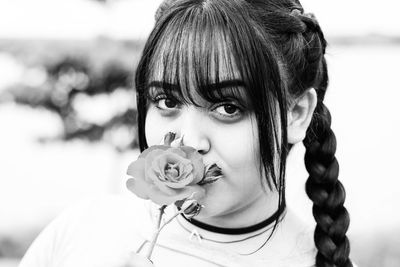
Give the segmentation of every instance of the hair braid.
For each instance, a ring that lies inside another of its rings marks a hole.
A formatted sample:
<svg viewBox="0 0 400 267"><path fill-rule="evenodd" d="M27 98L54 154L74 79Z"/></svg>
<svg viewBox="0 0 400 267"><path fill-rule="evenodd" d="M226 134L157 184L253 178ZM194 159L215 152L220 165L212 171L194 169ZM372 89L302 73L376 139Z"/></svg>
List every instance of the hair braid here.
<svg viewBox="0 0 400 267"><path fill-rule="evenodd" d="M328 78L326 62L324 56L326 44L323 34L315 18L311 15L300 15L303 23L307 26L308 30L305 34L305 39L311 39L309 43L314 42L320 42L321 47L319 56L313 51L304 54L311 64L309 66L317 66L316 70L312 70L309 72L315 75L312 87L316 89L318 97L318 103L310 126L303 142L306 148L305 159L305 165L309 175L306 185L306 192L308 196L313 202L313 215L317 223L314 234L314 241L318 251L316 258L316 266L321 267L348 267L353 265L349 259L350 247L349 241L346 235L349 225L350 220L348 212L344 206L345 196L345 190L342 184L338 179L339 169L339 165L335 156L336 148L336 138L331 126L331 116L329 111L323 102L328 84Z"/></svg>
<svg viewBox="0 0 400 267"><path fill-rule="evenodd" d="M278 10L274 13L279 14L279 19L275 19L275 24L274 36L280 46L286 65L286 69L289 80L289 91L294 97L302 95L304 91L310 88L316 88L318 103L313 115L313 119L303 142L306 148L305 159L305 165L309 175L306 185L306 193L313 202L313 215L317 223L314 234L314 241L318 250L316 260L316 267L348 267L353 265L349 259L350 245L346 235L349 225L349 214L343 205L345 200L345 191L343 185L338 179L339 165L335 156L336 148L336 137L331 128L331 114L323 102L328 85L328 76L326 60L324 56L327 43L318 22L312 14L304 12L300 4L295 1L291 7Z"/></svg>
<svg viewBox="0 0 400 267"><path fill-rule="evenodd" d="M331 119L329 111L324 104L320 101L314 116L313 121L308 131L304 145L306 146L305 161L306 168L309 173L309 177L306 183L306 193L313 202L313 215L317 223L314 235L314 239L318 252L316 258L316 266L345 267L352 265L349 259L350 246L346 233L349 226L349 215L346 209L343 205L345 200L345 191L343 186L338 179L339 166L335 156L336 146L336 139L331 127Z"/></svg>

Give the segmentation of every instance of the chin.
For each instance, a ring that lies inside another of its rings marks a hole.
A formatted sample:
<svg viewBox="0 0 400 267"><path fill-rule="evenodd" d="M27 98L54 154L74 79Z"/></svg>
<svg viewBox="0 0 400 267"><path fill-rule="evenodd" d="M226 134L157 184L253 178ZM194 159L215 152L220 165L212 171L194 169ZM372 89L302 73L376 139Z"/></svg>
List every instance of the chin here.
<svg viewBox="0 0 400 267"><path fill-rule="evenodd" d="M204 206L199 215L195 217L202 218L208 218L218 216L224 213L224 207L229 206L230 201L226 194L221 192L231 192L233 188L229 188L225 180L227 178L223 176L223 177L216 181L212 183L201 186L205 189L205 196L201 199L199 199L199 203Z"/></svg>
<svg viewBox="0 0 400 267"><path fill-rule="evenodd" d="M227 199L222 200L220 196L215 198L210 196L205 198L201 201L199 201L200 204L204 206L201 211L196 217L200 220L205 219L219 217L224 215L228 213L229 207L229 203L226 203L222 201L227 201Z"/></svg>
<svg viewBox="0 0 400 267"><path fill-rule="evenodd" d="M194 219L197 220L207 223L209 220L209 219L218 217L220 214L220 212L211 208L204 207L200 212Z"/></svg>

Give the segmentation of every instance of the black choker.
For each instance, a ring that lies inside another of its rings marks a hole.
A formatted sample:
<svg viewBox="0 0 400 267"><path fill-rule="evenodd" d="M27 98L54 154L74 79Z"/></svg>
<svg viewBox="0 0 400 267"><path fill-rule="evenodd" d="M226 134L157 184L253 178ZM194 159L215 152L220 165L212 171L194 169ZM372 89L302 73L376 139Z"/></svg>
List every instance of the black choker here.
<svg viewBox="0 0 400 267"><path fill-rule="evenodd" d="M275 212L275 213L265 220L261 222L251 226L240 228L227 228L219 227L200 222L194 219L188 219L184 216L182 215L183 218L192 224L198 227L208 231L223 234L237 235L241 234L245 234L253 232L263 228L269 225L278 219L285 209L285 205L284 205L279 209Z"/></svg>

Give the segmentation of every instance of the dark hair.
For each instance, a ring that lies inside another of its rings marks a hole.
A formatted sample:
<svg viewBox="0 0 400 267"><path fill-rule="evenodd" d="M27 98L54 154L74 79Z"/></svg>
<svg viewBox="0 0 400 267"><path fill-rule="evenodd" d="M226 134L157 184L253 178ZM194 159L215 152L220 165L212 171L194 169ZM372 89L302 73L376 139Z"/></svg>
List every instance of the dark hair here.
<svg viewBox="0 0 400 267"><path fill-rule="evenodd" d="M219 81L218 68L223 63L229 71L228 76L237 77L233 70L237 69L251 101L251 106L257 120L260 149L260 170L266 173L268 187L279 192L279 210L285 206L285 165L289 148L287 140L287 109L291 101L311 88L317 89L318 103L304 142L306 148L305 163L309 176L306 185L306 191L313 203L313 213L317 224L314 237L317 250L316 266L352 266L349 257L349 242L345 234L349 224L349 216L343 205L345 194L343 186L338 180L338 164L335 157L336 143L334 134L330 127L331 120L329 112L323 102L328 83L327 65L324 57L326 41L318 23L313 15L305 14L299 2L294 0L165 0L156 13L156 24L147 41L137 69L135 80L137 92L139 142L141 151L147 148L144 129L147 106L147 94L151 71L158 63L163 71L163 82L168 91L168 84L178 84L182 101L196 104L189 87L206 100L214 102L223 97L216 91L206 90Z"/></svg>

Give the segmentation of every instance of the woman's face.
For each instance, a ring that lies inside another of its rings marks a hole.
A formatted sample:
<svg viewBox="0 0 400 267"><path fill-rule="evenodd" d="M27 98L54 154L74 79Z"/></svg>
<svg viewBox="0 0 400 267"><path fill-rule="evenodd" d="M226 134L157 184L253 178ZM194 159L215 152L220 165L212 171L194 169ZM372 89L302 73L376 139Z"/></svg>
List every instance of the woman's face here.
<svg viewBox="0 0 400 267"><path fill-rule="evenodd" d="M176 93L168 96L162 88L154 86L149 88L149 104L145 124L145 136L149 146L160 144L165 134L169 132L174 132L179 136L183 136L183 144L197 149L202 155L205 165L216 163L222 170L224 176L216 182L204 186L206 190L206 195L200 202L204 207L200 214L196 218L201 221L223 227L241 227L248 226L261 221L267 217L273 212L267 206L277 208L270 191L268 194L262 184L265 179L260 173L260 153L257 126L254 114L249 107L249 102L246 96L244 87L238 86L239 94L230 95L229 88L224 87L217 90L224 90L224 98L218 103L211 103L198 96L191 87L190 92L200 106L182 103ZM154 75L149 84L162 81L162 75ZM219 70L223 77L224 71ZM227 80L220 77L221 81Z"/></svg>

